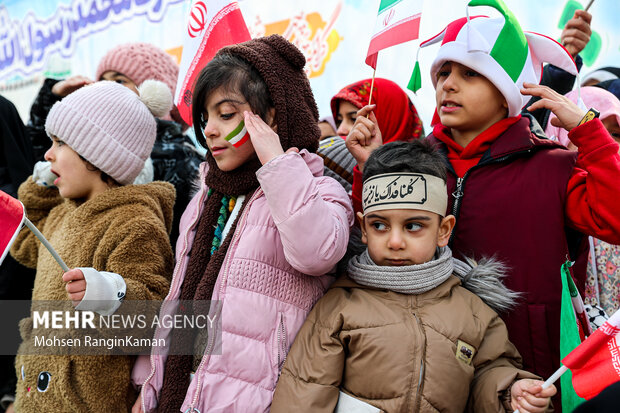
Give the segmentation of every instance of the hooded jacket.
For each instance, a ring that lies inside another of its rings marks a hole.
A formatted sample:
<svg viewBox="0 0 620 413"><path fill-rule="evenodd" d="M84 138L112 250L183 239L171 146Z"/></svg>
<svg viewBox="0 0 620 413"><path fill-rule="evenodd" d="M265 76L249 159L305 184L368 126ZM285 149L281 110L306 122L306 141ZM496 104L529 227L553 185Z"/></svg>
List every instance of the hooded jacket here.
<svg viewBox="0 0 620 413"><path fill-rule="evenodd" d="M423 294L405 294L361 285L343 275L315 306L300 331L284 365L270 412L333 412L341 391L386 412L502 412L509 407L509 388L516 379L536 377L522 370L520 356L508 339L505 326L497 314L476 295L462 287L459 278L452 276L435 288ZM484 276L496 266L489 262L486 268L479 266L465 278Z"/></svg>
<svg viewBox="0 0 620 413"><path fill-rule="evenodd" d="M323 275L332 269L345 252L353 216L348 197L337 181L322 176L323 164L321 157L303 150L300 154L292 153L275 158L256 173L261 187L250 197L238 223L216 283L212 300L221 300L222 305L210 314L211 319L221 320L221 329L216 333L221 343L218 355L208 343L204 356L188 389L182 411L193 408L206 412L256 412L268 410L279 373L287 353L307 314L329 285L331 277ZM181 237L177 245L177 262L167 302L178 299L192 248L197 224L208 189L204 184L189 205L181 221ZM150 412L156 408L164 376L164 366L167 354L154 353L149 358L140 357L134 370L134 381L142 386L143 411ZM161 328L156 331L155 338L166 338L171 331Z"/></svg>
<svg viewBox="0 0 620 413"><path fill-rule="evenodd" d="M29 179L19 187L18 196L25 206L29 219L37 226L70 268L88 267L120 274L127 284L126 300L161 300L168 290L173 258L168 236L172 219L172 208L174 201L174 188L169 183L159 182L143 185L130 185L110 189L83 203L61 198L57 190L40 186ZM16 357L17 389L16 410L22 412L55 411L59 412L82 411L107 413L129 411L136 397L130 378L134 358L129 356L30 355L26 351ZM11 254L20 262L37 270L32 300L68 301L62 269L29 229L23 228L11 249ZM29 318L22 320L22 347L27 348L32 339ZM51 378L46 392L37 391L37 380L41 372L50 372Z"/></svg>

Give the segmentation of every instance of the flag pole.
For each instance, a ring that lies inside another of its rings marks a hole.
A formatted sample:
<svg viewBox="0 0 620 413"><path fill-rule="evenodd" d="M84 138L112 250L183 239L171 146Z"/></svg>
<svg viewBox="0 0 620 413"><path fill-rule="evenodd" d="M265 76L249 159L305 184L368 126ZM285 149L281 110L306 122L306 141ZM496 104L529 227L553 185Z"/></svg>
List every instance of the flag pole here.
<svg viewBox="0 0 620 413"><path fill-rule="evenodd" d="M569 368L564 365L563 365L558 369L545 381L541 387L545 389L549 387L563 375L568 369ZM515 413L519 413L518 409L513 412Z"/></svg>
<svg viewBox="0 0 620 413"><path fill-rule="evenodd" d="M590 1L586 7L584 11L587 12L588 12L589 8L590 8L594 1L595 0L590 0Z"/></svg>
<svg viewBox="0 0 620 413"><path fill-rule="evenodd" d="M371 101L374 84L376 71L376 67L373 71L373 73L371 83L369 98L368 105L371 105ZM377 54L378 56L378 53Z"/></svg>
<svg viewBox="0 0 620 413"><path fill-rule="evenodd" d="M58 263L60 265L64 272L66 272L70 270L68 266L64 262L52 246L39 230L34 225L27 217L24 217L24 223L34 234L42 243L46 247L53 257Z"/></svg>

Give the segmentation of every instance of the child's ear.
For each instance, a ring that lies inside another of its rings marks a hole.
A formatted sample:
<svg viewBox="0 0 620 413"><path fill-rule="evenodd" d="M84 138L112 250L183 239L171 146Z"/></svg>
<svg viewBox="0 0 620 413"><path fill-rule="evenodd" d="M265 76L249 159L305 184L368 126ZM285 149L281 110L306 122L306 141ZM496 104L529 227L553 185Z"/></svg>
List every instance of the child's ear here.
<svg viewBox="0 0 620 413"><path fill-rule="evenodd" d="M367 245L367 236L366 229L364 223L364 216L361 212L357 212L356 214L362 233L361 241L365 244Z"/></svg>
<svg viewBox="0 0 620 413"><path fill-rule="evenodd" d="M456 219L453 215L447 215L446 217L442 218L439 227L439 235L437 243L438 247L443 247L447 245L449 241L451 233L454 228Z"/></svg>

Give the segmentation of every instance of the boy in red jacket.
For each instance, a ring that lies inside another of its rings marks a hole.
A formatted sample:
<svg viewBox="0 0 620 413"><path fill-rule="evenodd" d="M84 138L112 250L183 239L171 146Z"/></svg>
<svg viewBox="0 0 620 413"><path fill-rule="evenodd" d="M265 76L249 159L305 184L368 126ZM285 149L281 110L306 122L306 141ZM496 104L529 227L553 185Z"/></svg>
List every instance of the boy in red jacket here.
<svg viewBox="0 0 620 413"><path fill-rule="evenodd" d="M427 138L438 146L448 162L449 212L456 216L457 222L450 244L456 256L496 256L511 268L505 282L508 288L524 293L524 300L505 318L511 340L524 358L524 368L546 378L559 366L561 281L560 268L569 252L565 226L614 243L620 242L620 190L617 184L620 167L618 147L600 121L551 89L537 85L544 60L575 74L576 68L568 53L556 42L544 36L523 32L512 14L500 0L472 0L469 5L490 5L500 12L504 18L468 17L451 22L443 32L421 45L421 47L443 41L431 68L431 77L436 90L437 110L432 134ZM358 162L353 188L354 206L360 211L361 171L370 152L383 142L370 105L358 111L356 124L347 139L347 146ZM547 108L555 113L557 125L570 131L569 138L579 149L577 157L563 147L548 140L519 112L530 96L542 97L529 110ZM582 288L584 280L577 280Z"/></svg>

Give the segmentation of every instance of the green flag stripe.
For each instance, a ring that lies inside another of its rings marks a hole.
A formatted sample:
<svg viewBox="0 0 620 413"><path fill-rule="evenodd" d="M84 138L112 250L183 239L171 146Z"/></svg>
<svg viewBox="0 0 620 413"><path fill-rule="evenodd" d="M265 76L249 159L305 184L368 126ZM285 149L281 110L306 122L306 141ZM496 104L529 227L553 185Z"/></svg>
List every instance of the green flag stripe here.
<svg viewBox="0 0 620 413"><path fill-rule="evenodd" d="M244 121L240 121L242 122L229 134L224 138L226 139L224 140L229 141L239 134L244 127Z"/></svg>
<svg viewBox="0 0 620 413"><path fill-rule="evenodd" d="M569 260L561 266L562 294L561 303L560 338L560 358L563 358L581 343L575 313L570 295L569 282L572 278L569 269L573 265ZM562 406L563 411L572 412L574 408L585 401L576 394L572 385L572 373L570 369L560 377Z"/></svg>
<svg viewBox="0 0 620 413"><path fill-rule="evenodd" d="M517 81L522 71L528 56L528 47L527 40L516 18L501 0L472 0L468 5L473 6L485 5L495 8L502 14L505 19L505 23L498 36L490 55L500 64L514 82Z"/></svg>
<svg viewBox="0 0 620 413"><path fill-rule="evenodd" d="M402 1L403 0L381 0L380 6L379 9L378 14L380 14L387 9L392 7L398 3Z"/></svg>

